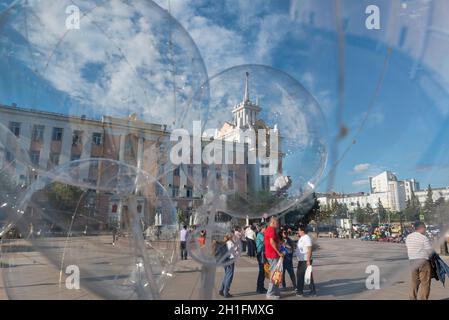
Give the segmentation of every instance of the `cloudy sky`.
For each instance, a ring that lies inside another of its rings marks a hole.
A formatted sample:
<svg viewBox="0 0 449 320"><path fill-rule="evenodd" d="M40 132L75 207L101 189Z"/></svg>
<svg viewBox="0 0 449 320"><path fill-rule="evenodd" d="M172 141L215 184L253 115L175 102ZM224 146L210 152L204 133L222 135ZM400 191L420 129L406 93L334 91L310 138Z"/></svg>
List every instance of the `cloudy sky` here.
<svg viewBox="0 0 449 320"><path fill-rule="evenodd" d="M403 1L399 12L392 9L390 0L359 1L355 0L342 1L342 15L338 21L333 0L155 0L160 7L170 12L176 20L167 20L165 11L149 5L149 1L126 1L111 0L108 5L97 8L80 21L80 29L65 33L66 5L77 3L84 14L103 1L63 1L51 6L42 0L25 15L18 11L1 17L8 23L0 35L0 52L5 59L1 58L0 103L9 104L14 101L20 105L73 114L82 113L97 117L101 114L124 115L135 111L146 120L155 122L174 121L186 110L199 84L214 75L234 66L244 64L263 64L279 69L295 78L320 104L328 128L330 151L338 150L339 161L332 190L345 192L368 191L367 178L387 169L395 172L399 178L417 178L423 186L430 183L435 187L449 185L449 108L446 79L449 62L443 59L438 69L423 62L427 56L448 57L449 46L431 47L424 34L420 33L424 23L433 23L429 13L429 0ZM366 6L377 3L381 14L381 30L366 30ZM348 130L342 139L335 139L341 124ZM343 81L344 91L339 95L339 79ZM327 187L325 178L319 188L323 192ZM415 27L404 27L404 21L411 21ZM0 0L1 6L6 7L11 1ZM339 106L339 96L343 98L343 110ZM333 165L331 156L327 171ZM338 53L344 52L344 60Z"/></svg>

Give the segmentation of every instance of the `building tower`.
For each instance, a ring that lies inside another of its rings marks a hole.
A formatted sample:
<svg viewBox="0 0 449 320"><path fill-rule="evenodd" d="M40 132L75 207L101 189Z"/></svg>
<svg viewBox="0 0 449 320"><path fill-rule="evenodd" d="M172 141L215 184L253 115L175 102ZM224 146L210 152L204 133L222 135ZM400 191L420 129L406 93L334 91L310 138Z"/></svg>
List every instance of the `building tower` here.
<svg viewBox="0 0 449 320"><path fill-rule="evenodd" d="M257 120L257 116L261 109L257 104L251 102L249 92L249 74L250 73L246 72L245 85L244 96L242 102L234 106L232 111L234 120L234 127L245 129L255 125Z"/></svg>

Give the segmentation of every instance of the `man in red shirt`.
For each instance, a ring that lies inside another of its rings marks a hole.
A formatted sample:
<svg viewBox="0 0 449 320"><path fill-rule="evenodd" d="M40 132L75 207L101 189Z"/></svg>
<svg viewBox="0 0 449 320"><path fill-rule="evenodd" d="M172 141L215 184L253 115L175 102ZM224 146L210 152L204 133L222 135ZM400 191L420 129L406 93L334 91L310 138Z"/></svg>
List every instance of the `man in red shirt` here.
<svg viewBox="0 0 449 320"><path fill-rule="evenodd" d="M284 255L279 251L280 245L280 240L278 232L279 224L278 218L273 216L270 221L270 225L266 229L264 233L265 254L269 264L270 264L270 272L272 275L280 258ZM270 278L268 290L266 295L267 299L280 299L280 291L279 286L272 283Z"/></svg>

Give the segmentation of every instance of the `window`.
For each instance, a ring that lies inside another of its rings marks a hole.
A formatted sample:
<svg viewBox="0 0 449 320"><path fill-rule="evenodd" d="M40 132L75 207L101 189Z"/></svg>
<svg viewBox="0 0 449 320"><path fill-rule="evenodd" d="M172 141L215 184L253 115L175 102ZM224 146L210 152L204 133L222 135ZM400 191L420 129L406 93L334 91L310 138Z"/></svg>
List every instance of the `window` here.
<svg viewBox="0 0 449 320"><path fill-rule="evenodd" d="M63 128L59 128L55 127L56 128L53 128L52 140L55 141L62 141L63 133Z"/></svg>
<svg viewBox="0 0 449 320"><path fill-rule="evenodd" d="M205 178L203 179L207 178L208 172L208 171L207 167L203 166L202 169L202 178Z"/></svg>
<svg viewBox="0 0 449 320"><path fill-rule="evenodd" d="M60 154L55 153L51 153L50 156L50 160L51 164L56 166L60 164L59 163Z"/></svg>
<svg viewBox="0 0 449 320"><path fill-rule="evenodd" d="M137 206L137 208L136 208L138 213L140 213L138 214L142 213L143 206L141 206L143 205L139 203Z"/></svg>
<svg viewBox="0 0 449 320"><path fill-rule="evenodd" d="M178 167L176 167L173 174L175 177L179 177L180 173L180 168Z"/></svg>
<svg viewBox="0 0 449 320"><path fill-rule="evenodd" d="M82 144L82 136L83 132L81 131L75 130L73 134L72 141L72 146L75 147Z"/></svg>
<svg viewBox="0 0 449 320"><path fill-rule="evenodd" d="M100 160L99 161L99 157L95 156L92 156L92 159L96 159L95 160L91 162L90 167L92 169L96 169L94 170L98 169Z"/></svg>
<svg viewBox="0 0 449 320"><path fill-rule="evenodd" d="M188 176L192 177L193 175L193 167L192 165L188 165L187 169L188 171Z"/></svg>
<svg viewBox="0 0 449 320"><path fill-rule="evenodd" d="M39 165L40 151L33 151L30 153L30 157L32 164L37 165Z"/></svg>
<svg viewBox="0 0 449 320"><path fill-rule="evenodd" d="M217 181L219 179L221 179L221 173L222 172L218 171L216 173L216 177Z"/></svg>
<svg viewBox="0 0 449 320"><path fill-rule="evenodd" d="M102 143L102 134L100 133L93 133L92 138L92 143L95 145L100 146Z"/></svg>
<svg viewBox="0 0 449 320"><path fill-rule="evenodd" d="M16 122L10 122L9 127L11 131L14 135L18 137L20 136L21 124L22 123Z"/></svg>
<svg viewBox="0 0 449 320"><path fill-rule="evenodd" d="M6 151L6 161L9 162L13 162L15 158L14 157L13 153L9 152L10 151Z"/></svg>
<svg viewBox="0 0 449 320"><path fill-rule="evenodd" d="M34 125L33 129L32 138L33 141L43 141L44 129L46 128L42 125Z"/></svg>
<svg viewBox="0 0 449 320"><path fill-rule="evenodd" d="M156 186L156 196L163 196L163 189L161 185L157 183Z"/></svg>
<svg viewBox="0 0 449 320"><path fill-rule="evenodd" d="M186 197L188 198L192 198L193 196L193 189L190 187L186 187Z"/></svg>
<svg viewBox="0 0 449 320"><path fill-rule="evenodd" d="M80 155L73 155L71 156L71 160L72 162L75 161L80 160ZM79 163L72 163L71 166L72 167L78 167L79 165Z"/></svg>
<svg viewBox="0 0 449 320"><path fill-rule="evenodd" d="M315 20L315 13L313 12L312 11L309 15L309 24L312 26L314 26Z"/></svg>
<svg viewBox="0 0 449 320"><path fill-rule="evenodd" d="M173 187L172 190L172 197L174 198L179 197L179 187Z"/></svg>
<svg viewBox="0 0 449 320"><path fill-rule="evenodd" d="M111 210L112 213L117 213L118 209L118 205L117 204L113 204Z"/></svg>
<svg viewBox="0 0 449 320"><path fill-rule="evenodd" d="M408 29L407 27L402 27L400 32L399 43L399 47L403 47L405 43L407 37Z"/></svg>

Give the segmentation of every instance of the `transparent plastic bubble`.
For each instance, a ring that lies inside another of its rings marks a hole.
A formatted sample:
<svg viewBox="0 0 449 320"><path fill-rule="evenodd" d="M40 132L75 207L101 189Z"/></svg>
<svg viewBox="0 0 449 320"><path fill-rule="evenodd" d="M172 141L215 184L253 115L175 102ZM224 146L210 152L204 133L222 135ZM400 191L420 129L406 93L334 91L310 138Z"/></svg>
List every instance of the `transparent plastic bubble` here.
<svg viewBox="0 0 449 320"><path fill-rule="evenodd" d="M31 184L21 202L22 217L15 225L21 234L2 239L2 263L11 267L3 270L7 295L12 299L39 298L44 290L47 298L70 299L74 297L88 299L159 299L167 280L173 277L173 268L176 260L178 229L176 212L170 199L161 185L148 174L134 167L116 161L103 159L85 159L61 166ZM98 177L96 181L81 178L86 171L92 177Z"/></svg>
<svg viewBox="0 0 449 320"><path fill-rule="evenodd" d="M225 266L234 263L240 256L242 248L241 239L235 236L232 228L226 225L223 226L218 223L206 227L198 226L193 232L189 234L189 240L187 244L188 253L195 261L199 262L203 265L208 267L215 266ZM220 216L224 216L223 212Z"/></svg>
<svg viewBox="0 0 449 320"><path fill-rule="evenodd" d="M14 229L14 222L20 215L19 200L25 191L26 187L34 178L37 173L31 162L29 154L26 150L24 141L18 137L9 129L0 123L0 239L7 233L14 233L18 231Z"/></svg>
<svg viewBox="0 0 449 320"><path fill-rule="evenodd" d="M206 267L225 266L235 262L240 256L242 249L241 236L236 230L240 225L238 220L227 214L217 210L217 204L223 200L223 194L210 190L204 194L203 201L203 205L196 209L194 224L195 229L189 236L187 245L187 249L191 257Z"/></svg>
<svg viewBox="0 0 449 320"><path fill-rule="evenodd" d="M100 139L108 155L120 153L125 143L133 144L133 153L138 151L138 132L151 132L160 138L187 113L194 94L208 78L201 55L191 37L175 19L152 1L128 0L101 1L97 0L80 2L68 0L54 2L49 0L35 1L16 1L0 15L1 26L0 33L2 70L0 81L2 90L0 94L1 100L10 103L15 102L19 106L58 113L67 116L71 131L79 137L75 143ZM99 125L105 133L99 138L92 138ZM63 134L62 142L64 146L72 142L68 134ZM127 134L121 139L117 135L118 129Z"/></svg>
<svg viewBox="0 0 449 320"><path fill-rule="evenodd" d="M211 178L216 181L213 191L218 192L226 198L216 209L236 217L262 217L264 213L269 216L287 212L315 189L326 163L327 156L325 120L317 103L298 81L285 73L270 67L259 65L243 65L226 70L215 76L202 86L196 99L202 103L192 107L200 117L182 127L191 129L192 147L176 153L183 145L183 131L174 131L175 141L177 133L180 141L175 147L170 160L181 162L183 168L191 166L201 167L202 175L199 179L192 178L197 189L211 188L205 181ZM176 158L186 150L192 156L181 159ZM187 172L186 175L192 177L192 173Z"/></svg>

